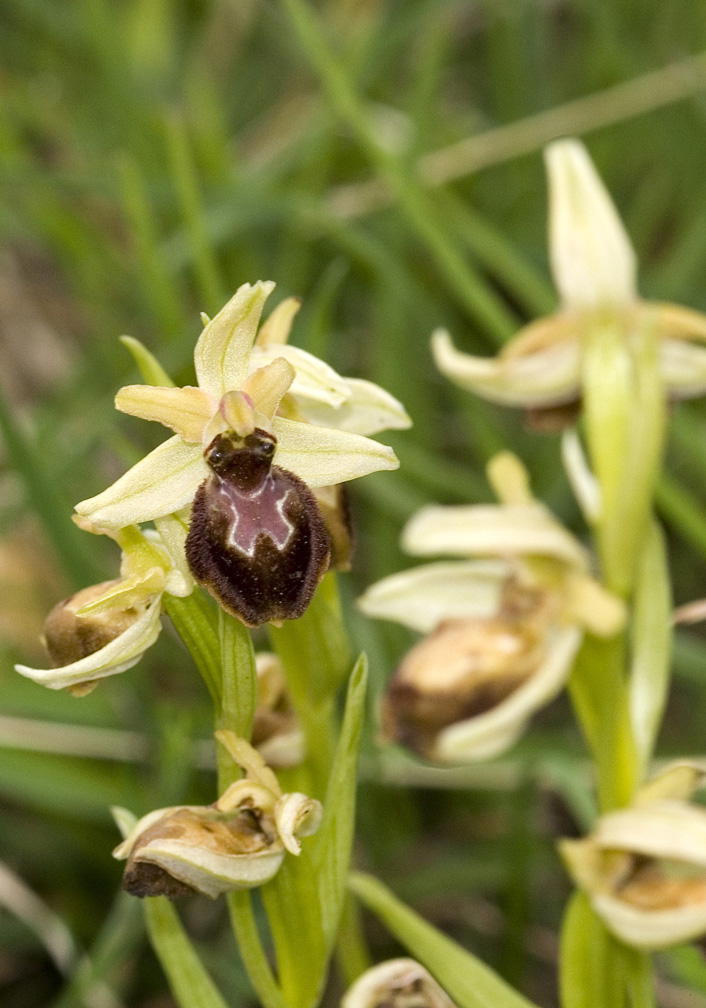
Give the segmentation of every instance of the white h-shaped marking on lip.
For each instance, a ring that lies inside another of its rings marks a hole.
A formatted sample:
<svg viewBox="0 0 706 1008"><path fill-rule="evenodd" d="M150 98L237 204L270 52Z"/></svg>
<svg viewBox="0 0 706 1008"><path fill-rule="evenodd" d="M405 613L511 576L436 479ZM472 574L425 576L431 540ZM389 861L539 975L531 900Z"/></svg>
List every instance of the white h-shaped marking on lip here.
<svg viewBox="0 0 706 1008"><path fill-rule="evenodd" d="M219 490L232 516L232 523L228 538L228 545L249 557L254 557L258 537L262 534L268 536L278 550L283 550L290 540L294 530L294 524L284 514L284 507L292 491L291 487L285 485L279 493L276 480L269 474L262 486L252 493L242 493L226 480L221 480ZM262 524L262 510L273 505L278 520L274 524L277 528ZM243 528L250 521L251 528Z"/></svg>

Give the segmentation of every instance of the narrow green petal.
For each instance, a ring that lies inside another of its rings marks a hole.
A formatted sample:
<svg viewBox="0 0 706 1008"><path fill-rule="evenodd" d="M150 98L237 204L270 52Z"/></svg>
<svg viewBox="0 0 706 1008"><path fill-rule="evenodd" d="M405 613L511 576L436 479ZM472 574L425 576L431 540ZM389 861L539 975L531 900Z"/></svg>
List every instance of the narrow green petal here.
<svg viewBox="0 0 706 1008"><path fill-rule="evenodd" d="M185 443L179 435L175 435L154 450L102 493L76 505L76 511L100 525L114 529L151 520L178 511L192 501L198 486L209 473L200 447Z"/></svg>
<svg viewBox="0 0 706 1008"><path fill-rule="evenodd" d="M243 284L231 299L212 320L208 321L197 342L194 354L194 361L199 386L218 401L228 391L240 388L248 372L249 357L254 343L264 302L276 285L272 281Z"/></svg>
<svg viewBox="0 0 706 1008"><path fill-rule="evenodd" d="M313 487L328 486L360 477L379 470L390 470L398 468L399 463L392 449L373 440L350 433L275 417L273 423L273 430L278 439L275 463L282 468L292 472Z"/></svg>
<svg viewBox="0 0 706 1008"><path fill-rule="evenodd" d="M358 607L370 617L392 620L424 633L429 633L444 619L488 617L498 609L502 584L509 572L509 566L503 562L485 561L452 561L428 564L395 574L372 585L358 600Z"/></svg>

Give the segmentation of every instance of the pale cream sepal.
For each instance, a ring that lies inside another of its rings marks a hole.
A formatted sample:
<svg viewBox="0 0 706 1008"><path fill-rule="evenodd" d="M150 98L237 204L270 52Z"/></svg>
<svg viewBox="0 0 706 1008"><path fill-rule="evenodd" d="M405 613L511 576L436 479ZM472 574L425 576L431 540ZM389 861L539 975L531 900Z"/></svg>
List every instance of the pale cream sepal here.
<svg viewBox="0 0 706 1008"><path fill-rule="evenodd" d="M706 759L680 759L670 762L665 766L649 780L641 786L637 793L634 804L639 805L645 805L657 800L668 799L687 801L706 781Z"/></svg>
<svg viewBox="0 0 706 1008"><path fill-rule="evenodd" d="M349 394L345 401L337 407L313 400L298 399L298 404L303 416L311 423L326 427L330 427L365 436L370 436L385 430L400 430L407 429L412 425L412 421L401 403L383 388L371 382L362 379L346 378Z"/></svg>
<svg viewBox="0 0 706 1008"><path fill-rule="evenodd" d="M256 346L266 346L276 344L282 345L288 342L293 322L301 307L302 301L300 297L290 297L279 303L261 326L256 339Z"/></svg>
<svg viewBox="0 0 706 1008"><path fill-rule="evenodd" d="M421 555L538 556L547 557L564 562L580 570L588 570L589 560L587 551L551 514L541 503L521 506L489 505L429 506L422 509L406 524L402 536L402 546L407 553Z"/></svg>
<svg viewBox="0 0 706 1008"><path fill-rule="evenodd" d="M275 416L272 425L273 431L278 440L277 449L274 460L276 464L298 476L312 487L328 486L361 477L375 471L397 469L400 463L391 448L366 437L346 432L285 419Z"/></svg>
<svg viewBox="0 0 706 1008"><path fill-rule="evenodd" d="M534 341L528 342L526 350L519 347L523 332L495 358L481 358L464 353L455 349L448 331L440 329L432 333L431 346L435 363L440 372L459 386L501 405L534 408L560 405L574 400L579 395L580 379L580 342L576 335L569 332L563 340L553 337L547 346L535 346ZM556 315L556 333L564 335L569 321Z"/></svg>
<svg viewBox="0 0 706 1008"><path fill-rule="evenodd" d="M76 512L109 529L118 529L130 524L138 524L179 511L192 501L197 488L209 473L200 446L186 443L179 435L175 435L152 451L103 492L76 505Z"/></svg>
<svg viewBox="0 0 706 1008"><path fill-rule="evenodd" d="M498 609L503 587L513 568L504 561L453 561L432 563L392 575L370 586L358 600L358 606L367 616L395 621L423 633L429 633L444 620L489 617Z"/></svg>
<svg viewBox="0 0 706 1008"><path fill-rule="evenodd" d="M230 300L204 328L197 342L194 354L194 360L198 384L217 404L226 392L241 388L248 372L250 356L264 303L276 285L272 281L243 284Z"/></svg>
<svg viewBox="0 0 706 1008"><path fill-rule="evenodd" d="M549 187L549 240L552 274L564 309L574 312L593 311L607 307L629 305L637 299L636 274L636 256L618 213L583 144L574 139L563 139L550 144L545 150Z"/></svg>
<svg viewBox="0 0 706 1008"><path fill-rule="evenodd" d="M454 1003L424 967L414 960L407 958L399 958L381 963L365 971L348 990L341 1001L341 1008L394 1008L409 1008L413 1005L425 1008L455 1008Z"/></svg>
<svg viewBox="0 0 706 1008"><path fill-rule="evenodd" d="M77 686L126 671L137 663L145 652L156 640L160 632L161 594L145 606L144 610L126 630L99 650L77 661L61 667L48 669L36 669L17 664L14 669L20 674L50 689L60 689Z"/></svg>
<svg viewBox="0 0 706 1008"><path fill-rule="evenodd" d="M282 399L292 385L296 377L295 368L280 354L269 363L251 372L243 383L243 391L256 405L258 411L270 421L275 414Z"/></svg>
<svg viewBox="0 0 706 1008"><path fill-rule="evenodd" d="M560 692L569 676L574 660L582 639L582 632L576 627L559 628L553 625L547 629L545 658L539 668L521 685L504 700L487 712L453 724L441 730L436 739L431 756L433 760L442 763L460 763L489 759L507 750L522 733L532 715Z"/></svg>
<svg viewBox="0 0 706 1008"><path fill-rule="evenodd" d="M318 829L321 824L323 812L321 803L300 793L290 793L279 798L274 809L274 815L278 833L283 844L290 853L297 855L301 853L301 845L298 838L303 836L313 835Z"/></svg>
<svg viewBox="0 0 706 1008"><path fill-rule="evenodd" d="M250 368L259 368L268 364L278 357L286 359L295 372L295 377L290 390L295 397L325 403L335 407L339 406L346 401L350 394L347 380L338 375L336 371L323 361L303 349L285 344L275 344L271 346L263 346L258 344L252 350Z"/></svg>

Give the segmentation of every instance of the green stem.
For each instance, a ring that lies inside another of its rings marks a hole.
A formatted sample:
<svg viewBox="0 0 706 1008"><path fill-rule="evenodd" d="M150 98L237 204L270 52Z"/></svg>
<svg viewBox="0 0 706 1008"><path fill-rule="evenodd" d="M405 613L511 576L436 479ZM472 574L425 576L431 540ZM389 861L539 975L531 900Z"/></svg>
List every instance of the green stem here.
<svg viewBox="0 0 706 1008"><path fill-rule="evenodd" d="M625 639L621 636L608 640L587 635L577 658L569 683L569 690L576 715L596 764L597 788L600 808L603 812L629 805L638 784L639 764L631 727L628 692L624 677L625 657Z"/></svg>
<svg viewBox="0 0 706 1008"><path fill-rule="evenodd" d="M228 893L227 900L231 923L241 956L251 982L264 1008L287 1008L287 1004L275 980L263 949L252 909L251 896L248 890Z"/></svg>
<svg viewBox="0 0 706 1008"><path fill-rule="evenodd" d="M221 671L216 612L210 600L197 587L188 598L178 598L165 593L163 597L163 606L192 657L217 707L220 708L221 696Z"/></svg>
<svg viewBox="0 0 706 1008"><path fill-rule="evenodd" d="M206 972L185 932L175 908L166 897L145 898L143 902L146 923L151 943L169 981L171 989L180 1008L228 1008Z"/></svg>
<svg viewBox="0 0 706 1008"><path fill-rule="evenodd" d="M363 149L397 200L410 225L428 249L449 284L473 318L480 322L498 344L505 342L517 327L517 320L504 304L488 287L437 223L434 204L402 164L379 144L360 101L348 77L344 62L338 58L329 45L314 11L304 0L282 0L304 51L318 75L332 105L353 131Z"/></svg>

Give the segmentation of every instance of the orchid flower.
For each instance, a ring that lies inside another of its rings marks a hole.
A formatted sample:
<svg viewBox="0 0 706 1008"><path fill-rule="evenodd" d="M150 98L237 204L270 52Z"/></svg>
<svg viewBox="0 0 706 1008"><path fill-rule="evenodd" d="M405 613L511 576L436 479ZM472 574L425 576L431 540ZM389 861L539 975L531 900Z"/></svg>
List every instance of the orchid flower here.
<svg viewBox="0 0 706 1008"><path fill-rule="evenodd" d="M368 616L393 620L427 635L405 657L387 689L382 708L383 731L389 740L403 743L428 759L442 763L486 759L506 750L519 737L531 715L559 692L566 681L585 630L611 637L624 625L624 603L605 590L590 574L590 554L531 494L526 471L514 456L502 452L489 464L489 477L502 503L498 504L423 508L405 527L401 541L406 552L419 555L451 555L464 559L435 562L390 576L370 587L358 602Z"/></svg>
<svg viewBox="0 0 706 1008"><path fill-rule="evenodd" d="M245 427L265 429L276 441L275 464L314 488L331 486L382 469L395 469L399 464L391 449L355 432L306 422L306 417L291 419L277 411L296 381L302 391L302 415L318 395L323 406L335 412L348 404L348 411L340 426L375 428L371 414L385 414L391 426L408 424L403 408L380 390L372 394L366 384L362 392L353 379L342 379L320 361L281 343L287 329L285 307L274 313L265 329L264 342L254 346L264 302L275 286L270 282L261 282L243 285L213 320L207 320L193 354L198 385L179 388L144 385L124 386L115 397L118 410L161 423L177 432L101 493L76 505L76 511L104 527L116 529L173 514L191 503L198 488L210 473L203 452L220 433ZM373 406L364 407L366 393Z"/></svg>
<svg viewBox="0 0 706 1008"><path fill-rule="evenodd" d="M213 899L226 892L263 885L277 872L287 852L297 855L302 851L299 838L317 832L323 811L319 802L299 793L284 794L273 772L250 744L228 731L218 731L215 736L245 772L245 776L231 785L212 806L178 806L156 810L137 820L125 809L115 809L114 814L125 840L112 852L115 858L127 861L123 882L126 890L139 897L162 895L172 898L197 891Z"/></svg>
<svg viewBox="0 0 706 1008"><path fill-rule="evenodd" d="M407 958L399 958L381 963L365 971L348 990L341 1001L341 1008L379 1008L384 1005L388 1008L455 1008L455 1005L426 969L414 960Z"/></svg>
<svg viewBox="0 0 706 1008"><path fill-rule="evenodd" d="M636 287L636 256L617 212L583 144L571 138L551 143L545 151L549 186L549 237L551 268L561 305L556 313L528 324L495 358L480 358L457 351L448 332L440 328L432 335L432 351L439 371L457 384L495 403L532 409L552 409L580 399L582 342L587 327L602 319L618 320L627 338L647 326L657 335L660 372L668 396L677 400L705 393L706 389L706 315L677 305L641 300Z"/></svg>
<svg viewBox="0 0 706 1008"><path fill-rule="evenodd" d="M646 949L657 949L690 941L706 933L706 809L689 802L691 795L706 780L706 764L682 761L669 766L641 788L631 807L610 812L600 817L591 835L583 840L561 840L560 851L570 874L576 883L587 895L595 911L614 934L624 943Z"/></svg>

